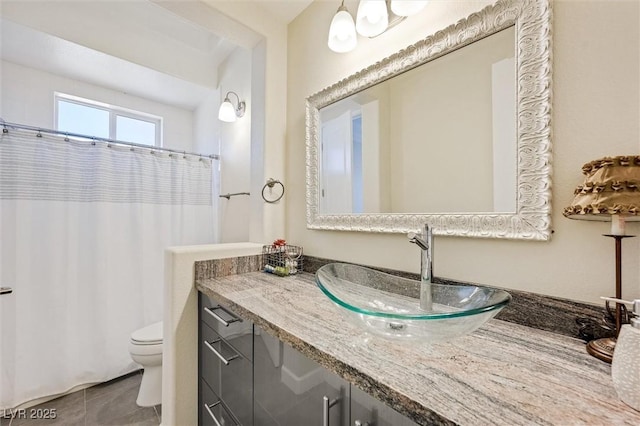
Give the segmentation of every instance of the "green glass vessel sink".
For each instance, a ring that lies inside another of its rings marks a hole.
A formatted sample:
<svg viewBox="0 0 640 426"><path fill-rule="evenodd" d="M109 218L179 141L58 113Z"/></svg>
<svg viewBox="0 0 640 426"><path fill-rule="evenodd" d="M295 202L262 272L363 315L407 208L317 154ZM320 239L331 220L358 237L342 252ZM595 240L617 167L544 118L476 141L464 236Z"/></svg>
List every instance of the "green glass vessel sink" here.
<svg viewBox="0 0 640 426"><path fill-rule="evenodd" d="M349 264L331 263L319 268L316 274L316 283L325 295L338 306L345 317L353 323L371 333L393 339L418 339L428 341L446 341L472 332L492 318L510 302L512 296L504 290L481 286L467 285L431 284L431 291L433 302L432 310L427 311L420 309L420 282L395 276L368 268Z"/></svg>

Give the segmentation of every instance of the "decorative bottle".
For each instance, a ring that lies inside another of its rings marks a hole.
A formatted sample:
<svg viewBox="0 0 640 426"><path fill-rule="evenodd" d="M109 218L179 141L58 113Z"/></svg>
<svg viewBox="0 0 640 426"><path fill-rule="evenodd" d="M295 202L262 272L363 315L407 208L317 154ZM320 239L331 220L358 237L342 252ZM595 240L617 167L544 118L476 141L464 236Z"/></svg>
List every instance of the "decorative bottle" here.
<svg viewBox="0 0 640 426"><path fill-rule="evenodd" d="M628 405L636 410L640 411L640 317L640 299L633 301L633 317L630 324L623 324L617 339L613 356L611 370L614 387L620 399Z"/></svg>

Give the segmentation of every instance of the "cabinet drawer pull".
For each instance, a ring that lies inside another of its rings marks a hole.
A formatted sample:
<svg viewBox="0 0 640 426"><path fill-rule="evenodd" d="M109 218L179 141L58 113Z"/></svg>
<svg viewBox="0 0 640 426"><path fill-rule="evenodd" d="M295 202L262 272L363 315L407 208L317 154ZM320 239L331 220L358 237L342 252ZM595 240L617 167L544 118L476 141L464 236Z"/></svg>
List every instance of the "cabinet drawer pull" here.
<svg viewBox="0 0 640 426"><path fill-rule="evenodd" d="M222 425L218 420L211 409L211 408L216 406L220 404L220 401L218 401L214 403L210 405L209 405L205 403L204 406L210 416L213 420L215 422L216 426L222 426Z"/></svg>
<svg viewBox="0 0 640 426"><path fill-rule="evenodd" d="M205 340L203 342L207 348L215 354L225 365L229 365L230 361L231 361L239 357L237 354L227 359L215 349L212 345L221 341L221 339L216 339L215 341L209 342Z"/></svg>
<svg viewBox="0 0 640 426"><path fill-rule="evenodd" d="M232 313L222 307L219 305L211 308L204 307L205 312L206 312L227 328L231 323L237 322L242 320L236 316ZM233 319L229 321L225 320L213 311L218 309L223 311L233 318Z"/></svg>
<svg viewBox="0 0 640 426"><path fill-rule="evenodd" d="M329 418L330 408L337 404L339 401L339 399L336 399L330 400L328 396L323 396L323 421L322 425L325 426L330 426L330 420Z"/></svg>
<svg viewBox="0 0 640 426"><path fill-rule="evenodd" d="M13 289L10 287L0 287L0 295L7 294L9 294L13 292Z"/></svg>
<svg viewBox="0 0 640 426"><path fill-rule="evenodd" d="M237 426L242 426L238 421L228 409L224 403L220 400L219 400L213 404L207 405L205 402L204 406L210 416L213 420L217 426L222 426L225 424L224 420L221 422L217 419L212 410L213 407L219 406L227 413L228 417L232 420L233 424Z"/></svg>
<svg viewBox="0 0 640 426"><path fill-rule="evenodd" d="M354 425L355 426L369 426L371 425L367 422L363 423L359 420L355 420Z"/></svg>

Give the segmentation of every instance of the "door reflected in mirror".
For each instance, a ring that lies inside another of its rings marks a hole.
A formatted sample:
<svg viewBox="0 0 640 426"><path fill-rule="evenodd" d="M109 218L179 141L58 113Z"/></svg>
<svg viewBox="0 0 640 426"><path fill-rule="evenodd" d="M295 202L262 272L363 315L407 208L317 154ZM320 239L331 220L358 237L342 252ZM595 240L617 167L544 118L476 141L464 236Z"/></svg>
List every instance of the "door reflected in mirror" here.
<svg viewBox="0 0 640 426"><path fill-rule="evenodd" d="M512 26L320 109L320 135L321 149L318 157L320 179L319 210L320 214L481 212L514 213L517 209L517 159L515 27Z"/></svg>

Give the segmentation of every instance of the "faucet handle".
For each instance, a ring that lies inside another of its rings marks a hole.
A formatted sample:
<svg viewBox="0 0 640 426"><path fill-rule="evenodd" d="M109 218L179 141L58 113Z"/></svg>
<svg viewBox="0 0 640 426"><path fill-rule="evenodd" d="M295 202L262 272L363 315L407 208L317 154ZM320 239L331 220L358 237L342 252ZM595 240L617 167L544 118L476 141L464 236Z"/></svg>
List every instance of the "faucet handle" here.
<svg viewBox="0 0 640 426"><path fill-rule="evenodd" d="M429 242L424 239L424 236L413 232L411 232L407 234L410 243L413 243L417 245L423 250L428 250L429 248Z"/></svg>

